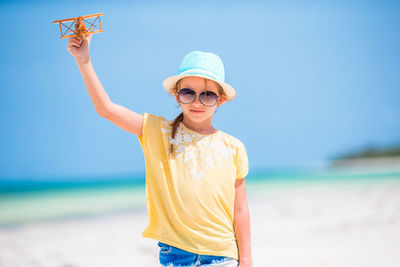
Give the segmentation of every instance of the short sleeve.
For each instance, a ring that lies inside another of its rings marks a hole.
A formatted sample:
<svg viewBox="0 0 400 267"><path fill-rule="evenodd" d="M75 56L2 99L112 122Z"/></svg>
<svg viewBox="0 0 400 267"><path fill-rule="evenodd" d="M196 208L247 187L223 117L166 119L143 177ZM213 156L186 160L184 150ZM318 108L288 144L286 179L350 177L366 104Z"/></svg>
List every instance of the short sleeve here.
<svg viewBox="0 0 400 267"><path fill-rule="evenodd" d="M239 143L237 147L236 162L236 171L237 169L236 178L237 179L245 178L245 177L248 173L249 169L248 162L248 158L247 153L245 147L243 143L239 141Z"/></svg>
<svg viewBox="0 0 400 267"><path fill-rule="evenodd" d="M141 136L137 136L140 144L144 150L149 147L149 145L155 141L155 140L160 138L160 129L159 116L157 116L153 114L146 113L142 113L143 117L144 117L142 127L142 131Z"/></svg>

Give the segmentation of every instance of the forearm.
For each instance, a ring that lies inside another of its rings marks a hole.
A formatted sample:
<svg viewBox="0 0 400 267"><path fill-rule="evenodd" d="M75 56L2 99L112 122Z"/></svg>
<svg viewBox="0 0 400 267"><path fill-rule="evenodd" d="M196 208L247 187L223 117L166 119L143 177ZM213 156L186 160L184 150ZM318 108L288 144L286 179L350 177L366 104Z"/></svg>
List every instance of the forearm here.
<svg viewBox="0 0 400 267"><path fill-rule="evenodd" d="M234 228L238 247L239 253L239 260L241 265L252 266L251 243L250 220L249 212L248 207L240 211L235 213L234 218Z"/></svg>
<svg viewBox="0 0 400 267"><path fill-rule="evenodd" d="M78 66L84 81L86 87L98 114L103 115L107 113L108 108L111 104L111 101L108 96L96 74L91 61L89 57L83 59L76 59Z"/></svg>

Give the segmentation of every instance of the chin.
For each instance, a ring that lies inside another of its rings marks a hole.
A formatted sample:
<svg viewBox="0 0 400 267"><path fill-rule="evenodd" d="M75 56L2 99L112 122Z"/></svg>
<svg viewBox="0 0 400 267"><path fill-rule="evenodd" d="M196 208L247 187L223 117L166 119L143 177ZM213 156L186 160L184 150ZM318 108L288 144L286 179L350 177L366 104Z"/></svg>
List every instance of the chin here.
<svg viewBox="0 0 400 267"><path fill-rule="evenodd" d="M208 112L194 113L189 110L188 111L184 113L184 117L186 115L190 120L195 121L203 121L207 119L213 115Z"/></svg>

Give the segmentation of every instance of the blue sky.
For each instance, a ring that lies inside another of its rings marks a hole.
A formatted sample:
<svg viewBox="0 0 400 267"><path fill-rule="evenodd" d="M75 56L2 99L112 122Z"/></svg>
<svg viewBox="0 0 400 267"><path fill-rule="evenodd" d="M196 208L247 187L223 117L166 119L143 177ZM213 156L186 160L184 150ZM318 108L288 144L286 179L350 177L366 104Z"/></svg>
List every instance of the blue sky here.
<svg viewBox="0 0 400 267"><path fill-rule="evenodd" d="M92 61L99 78L112 101L140 113L147 112L173 119L180 112L176 103L163 89L162 82L166 77L176 74L180 61L192 49L217 53L225 63L226 79L237 91L237 99L222 106L213 117L213 126L244 141L250 161L250 170L290 166L300 166L322 162L336 155L361 149L370 146L384 147L400 143L400 92L399 88L400 36L400 5L395 2L339 1L322 3L318 1L236 2L227 1L217 2L128 2L34 2L24 1L19 2L0 2L0 23L3 38L0 45L1 127L0 177L42 177L129 174L144 173L144 158L136 136L121 129L97 115L74 59L66 50L68 40L61 40L58 25L51 23L55 20L102 12L103 33L93 35L91 47Z"/></svg>

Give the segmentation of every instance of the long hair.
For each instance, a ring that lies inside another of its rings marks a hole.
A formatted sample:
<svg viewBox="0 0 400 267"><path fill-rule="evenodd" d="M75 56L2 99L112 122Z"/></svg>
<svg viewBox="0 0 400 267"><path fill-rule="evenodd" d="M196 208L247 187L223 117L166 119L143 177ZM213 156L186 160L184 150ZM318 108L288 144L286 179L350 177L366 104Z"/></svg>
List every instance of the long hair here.
<svg viewBox="0 0 400 267"><path fill-rule="evenodd" d="M172 126L171 138L174 139L179 125L183 120L184 116L183 112L181 112L170 124L170 126ZM174 145L172 142L170 145L170 149L168 153L169 158L170 157L174 155ZM219 95L226 97L226 95L224 91L221 86L217 83ZM179 91L179 84L180 86L181 78L177 83L175 88L174 91L175 92Z"/></svg>

